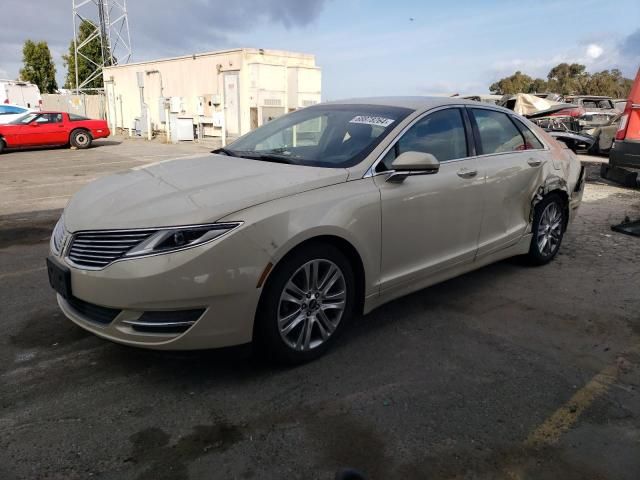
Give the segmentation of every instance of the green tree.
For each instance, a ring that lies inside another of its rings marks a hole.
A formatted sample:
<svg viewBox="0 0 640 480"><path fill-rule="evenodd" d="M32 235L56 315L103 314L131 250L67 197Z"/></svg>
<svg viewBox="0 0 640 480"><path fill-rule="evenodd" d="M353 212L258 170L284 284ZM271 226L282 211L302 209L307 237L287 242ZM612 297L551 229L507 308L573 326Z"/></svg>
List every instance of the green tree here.
<svg viewBox="0 0 640 480"><path fill-rule="evenodd" d="M78 80L80 85L95 72L102 63L102 48L99 36L95 37L85 45L80 50L84 56L78 54L78 65L75 64L75 47L73 39L70 43L68 54L62 56L64 64L67 68L67 73L64 87L70 89L76 89L76 67L78 70ZM84 20L79 24L78 37L78 44L81 44L95 32L97 28L96 24L88 20ZM103 77L99 75L84 86L87 88L103 88Z"/></svg>
<svg viewBox="0 0 640 480"><path fill-rule="evenodd" d="M623 77L619 69L605 70L591 74L587 72L585 66L577 63L570 64L566 63L561 63L550 70L547 76L547 81L540 78L534 79L519 71L492 84L489 88L492 93L501 94L553 92L568 95L572 94L579 95L602 95L617 98L626 98L631 88L633 80Z"/></svg>
<svg viewBox="0 0 640 480"><path fill-rule="evenodd" d="M586 71L586 66L575 63L571 64L561 63L550 70L547 76L548 80L548 87L550 91L565 95L576 94L586 91L589 80L589 75Z"/></svg>
<svg viewBox="0 0 640 480"><path fill-rule="evenodd" d="M517 70L513 75L504 78L492 84L489 88L491 93L502 95L524 92L529 92L530 87L534 80L529 76Z"/></svg>
<svg viewBox="0 0 640 480"><path fill-rule="evenodd" d="M589 79L587 86L588 94L595 95L601 95L610 96L614 98L627 98L633 81L630 79L623 77L621 72L617 69L610 70L612 71L606 70L592 74Z"/></svg>
<svg viewBox="0 0 640 480"><path fill-rule="evenodd" d="M54 93L58 88L55 77L56 73L56 69L47 42L43 41L35 42L29 39L25 41L23 48L23 68L19 71L20 79L36 84L42 93Z"/></svg>
<svg viewBox="0 0 640 480"><path fill-rule="evenodd" d="M540 93L548 91L548 84L545 80L540 78L536 78L530 85L529 88L528 93Z"/></svg>

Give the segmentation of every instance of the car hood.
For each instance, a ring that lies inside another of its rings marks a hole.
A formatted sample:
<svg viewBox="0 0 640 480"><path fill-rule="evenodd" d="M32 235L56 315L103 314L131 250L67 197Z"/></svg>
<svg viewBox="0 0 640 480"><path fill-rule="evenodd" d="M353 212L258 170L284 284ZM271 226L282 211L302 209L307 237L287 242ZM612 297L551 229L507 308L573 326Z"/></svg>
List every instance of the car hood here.
<svg viewBox="0 0 640 480"><path fill-rule="evenodd" d="M346 181L348 172L344 169L332 169L282 164L220 155L208 155L202 157L162 162L105 177L87 185L72 198L65 209L65 226L69 232L94 229L145 228L168 226L185 225L212 222L248 207L298 193Z"/></svg>

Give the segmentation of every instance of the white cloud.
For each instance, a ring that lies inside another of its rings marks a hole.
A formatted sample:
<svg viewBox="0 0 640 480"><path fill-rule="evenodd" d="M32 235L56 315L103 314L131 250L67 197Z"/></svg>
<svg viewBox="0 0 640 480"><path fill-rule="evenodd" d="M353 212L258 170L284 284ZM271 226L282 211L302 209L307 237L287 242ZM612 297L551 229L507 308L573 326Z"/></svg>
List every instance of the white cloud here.
<svg viewBox="0 0 640 480"><path fill-rule="evenodd" d="M587 56L592 59L597 59L602 56L603 52L604 54L604 49L600 45L593 43L595 44L590 44L587 46L586 53Z"/></svg>

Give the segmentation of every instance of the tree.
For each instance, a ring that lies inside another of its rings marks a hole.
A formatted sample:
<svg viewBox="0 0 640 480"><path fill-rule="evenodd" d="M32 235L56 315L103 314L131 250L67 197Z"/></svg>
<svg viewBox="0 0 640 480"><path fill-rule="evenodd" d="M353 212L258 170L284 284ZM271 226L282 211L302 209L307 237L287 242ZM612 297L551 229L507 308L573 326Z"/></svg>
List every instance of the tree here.
<svg viewBox="0 0 640 480"><path fill-rule="evenodd" d="M548 84L545 80L540 78L536 78L531 84L529 88L528 93L538 93L547 92L548 90Z"/></svg>
<svg viewBox="0 0 640 480"><path fill-rule="evenodd" d="M489 88L492 93L502 94L551 92L566 95L602 95L617 98L626 98L631 88L633 80L623 77L619 69L605 70L591 74L587 72L585 66L577 63L570 64L566 63L561 63L550 70L547 76L547 81L540 78L534 79L519 71L492 84Z"/></svg>
<svg viewBox="0 0 640 480"><path fill-rule="evenodd" d="M528 92L529 88L533 81L531 77L517 70L513 75L502 79L492 84L489 88L490 92L501 95L524 92Z"/></svg>
<svg viewBox="0 0 640 480"><path fill-rule="evenodd" d="M39 87L41 93L54 93L58 88L55 77L56 73L56 69L48 45L46 41L35 42L29 39L25 41L23 48L23 62L24 66L19 73L21 79L35 84Z"/></svg>
<svg viewBox="0 0 640 480"><path fill-rule="evenodd" d="M562 63L551 69L547 76L548 80L548 87L551 91L565 95L572 94L578 94L586 90L589 79L589 75L586 71L586 66L575 63L572 64Z"/></svg>
<svg viewBox="0 0 640 480"><path fill-rule="evenodd" d="M621 72L617 69L610 70L612 71L606 70L592 74L589 79L587 86L589 93L593 95L601 95L610 96L614 98L627 98L632 84L632 80L623 77Z"/></svg>
<svg viewBox="0 0 640 480"><path fill-rule="evenodd" d="M99 37L95 37L81 48L82 55L78 54L78 81L80 85L88 78L98 70L98 65L102 65L102 49L101 42ZM75 47L73 39L69 47L68 54L62 56L64 64L67 68L66 82L63 88L76 89L76 78ZM79 45L92 35L97 29L96 24L88 20L84 20L79 24L78 41ZM100 75L90 81L84 88L103 88L103 77Z"/></svg>

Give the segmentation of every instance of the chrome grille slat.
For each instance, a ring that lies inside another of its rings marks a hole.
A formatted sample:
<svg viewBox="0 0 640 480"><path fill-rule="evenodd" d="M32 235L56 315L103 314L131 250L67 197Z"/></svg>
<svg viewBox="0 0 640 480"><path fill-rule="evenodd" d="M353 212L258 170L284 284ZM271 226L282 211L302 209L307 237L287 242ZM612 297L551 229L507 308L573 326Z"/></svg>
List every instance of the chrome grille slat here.
<svg viewBox="0 0 640 480"><path fill-rule="evenodd" d="M143 238L132 240L89 240L79 239L77 243L96 244L136 244L148 237L141 237Z"/></svg>
<svg viewBox="0 0 640 480"><path fill-rule="evenodd" d="M114 247L107 249L103 249L95 247L88 248L82 247L84 248L77 247L73 249L76 252L89 253L116 254L121 253L122 249L118 247Z"/></svg>
<svg viewBox="0 0 640 480"><path fill-rule="evenodd" d="M74 253L69 256L80 258L91 258L100 260L109 259L114 259L119 257L120 255L117 254L113 255L96 255L86 254Z"/></svg>
<svg viewBox="0 0 640 480"><path fill-rule="evenodd" d="M128 251L148 238L156 232L156 230L137 230L135 231L128 230L124 231L95 231L78 233L74 235L67 254L70 260L75 264L79 266L84 266L88 268L102 268L123 257Z"/></svg>

